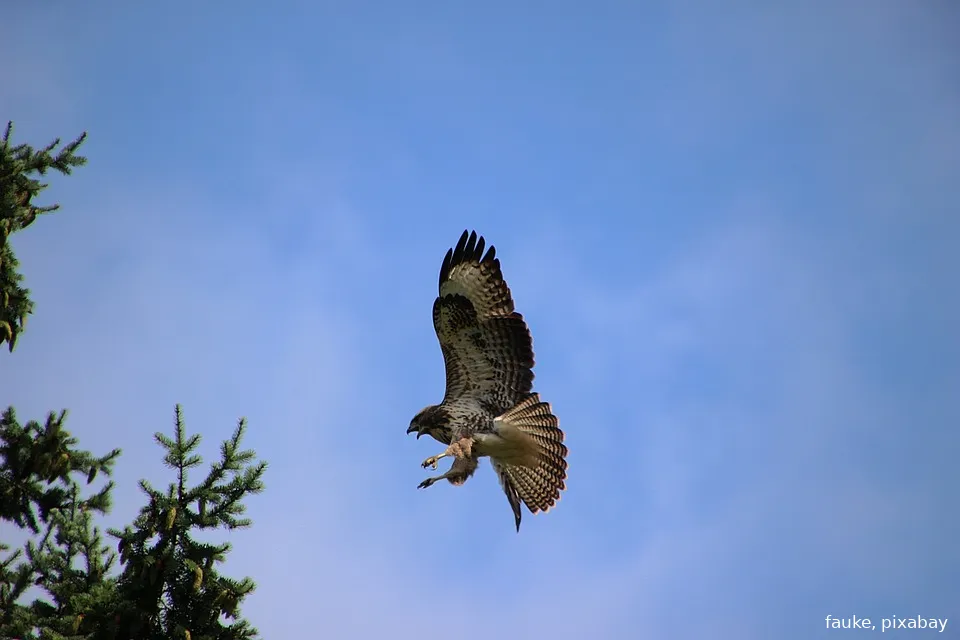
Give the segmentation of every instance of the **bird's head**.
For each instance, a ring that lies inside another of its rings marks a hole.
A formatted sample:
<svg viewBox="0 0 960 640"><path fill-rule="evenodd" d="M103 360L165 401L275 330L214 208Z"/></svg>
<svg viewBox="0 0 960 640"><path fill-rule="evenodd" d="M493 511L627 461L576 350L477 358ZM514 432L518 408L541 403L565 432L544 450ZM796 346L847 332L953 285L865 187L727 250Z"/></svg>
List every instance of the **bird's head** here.
<svg viewBox="0 0 960 640"><path fill-rule="evenodd" d="M441 407L434 405L426 407L414 416L407 430L406 434L417 433L417 440L421 436L436 433L448 428L448 417Z"/></svg>

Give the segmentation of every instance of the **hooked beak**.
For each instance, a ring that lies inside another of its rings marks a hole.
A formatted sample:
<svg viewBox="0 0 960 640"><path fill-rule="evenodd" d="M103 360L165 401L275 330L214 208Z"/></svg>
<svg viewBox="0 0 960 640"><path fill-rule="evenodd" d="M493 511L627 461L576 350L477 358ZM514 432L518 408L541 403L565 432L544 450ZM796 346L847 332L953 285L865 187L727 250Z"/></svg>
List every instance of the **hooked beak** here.
<svg viewBox="0 0 960 640"><path fill-rule="evenodd" d="M406 432L408 434L416 432L416 438L419 439L419 437L423 434L420 430L418 426L412 425L411 425Z"/></svg>

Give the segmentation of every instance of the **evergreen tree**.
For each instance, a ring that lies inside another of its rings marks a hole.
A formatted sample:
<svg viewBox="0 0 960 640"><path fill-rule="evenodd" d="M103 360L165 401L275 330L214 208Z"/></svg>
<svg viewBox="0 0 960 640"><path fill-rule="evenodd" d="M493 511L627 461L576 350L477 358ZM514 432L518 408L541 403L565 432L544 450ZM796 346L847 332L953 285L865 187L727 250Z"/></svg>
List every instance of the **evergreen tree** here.
<svg viewBox="0 0 960 640"><path fill-rule="evenodd" d="M108 574L115 560L103 543L100 530L93 525L93 516L109 511L113 483L109 482L91 495L85 497L78 476L90 485L99 473L109 476L120 449L100 458L76 448L77 441L62 427L67 413L50 414L44 424L34 421L21 426L11 406L0 417L0 523L4 523L0 530L8 532L10 522L32 535L22 548L9 553L10 547L0 542L0 638L46 639L77 638L74 622L80 611L111 610L115 597L115 588ZM35 587L47 592L51 599L36 598L28 605L18 604Z"/></svg>
<svg viewBox="0 0 960 640"><path fill-rule="evenodd" d="M240 450L240 444L246 427L245 420L241 419L231 438L221 443L221 460L212 465L205 479L191 487L187 481L188 471L199 466L203 460L195 452L201 440L199 435L187 436L179 404L176 408L174 438L156 433L155 440L166 449L165 464L176 471L176 478L163 493L142 480L140 486L149 501L132 525L122 531L110 530L110 534L119 540L118 550L125 569L119 579L118 588L124 606L117 617L117 626L125 631L122 635L153 640L173 638L247 639L257 637L257 631L238 616L239 603L256 588L254 582L248 578L238 581L220 575L217 570L230 548L229 543L214 544L196 539L194 533L222 528L229 530L251 526L251 520L241 517L245 510L242 498L262 491L266 463L256 461L253 450Z"/></svg>
<svg viewBox="0 0 960 640"><path fill-rule="evenodd" d="M61 143L59 138L39 151L26 144L11 146L13 123L9 121L0 142L0 346L6 341L10 352L14 349L18 336L24 327L27 315L33 312L33 303L29 296L29 291L21 286L23 278L18 269L19 265L9 243L9 237L14 233L24 229L34 222L37 216L57 210L59 205L37 206L33 201L48 185L36 179L53 169L69 176L73 167L85 165L87 159L75 153L87 136L85 132L54 154L55 149Z"/></svg>
<svg viewBox="0 0 960 640"><path fill-rule="evenodd" d="M255 589L252 579L233 580L217 572L231 546L199 541L195 534L220 528L233 529L251 525L243 516L245 497L262 491L265 462L256 461L254 451L239 449L246 423L242 419L204 480L189 487L186 474L203 462L196 453L200 435L187 436L179 405L172 439L157 432L155 439L167 451L163 461L176 472L176 479L164 493L141 481L140 485L148 501L130 527L107 532L118 541L117 552L107 545L93 519L109 511L114 484L109 480L96 492L90 488L100 474L110 477L120 449L101 457L77 448L78 442L64 427L66 412L50 413L43 424L34 420L21 425L12 406L0 416L0 640L146 640L176 638L188 640L237 640L257 637L257 631L239 616L239 604ZM27 227L38 215L55 210L57 206L34 206L32 201L46 186L35 178L52 168L66 174L86 161L75 153L86 134L54 153L58 140L38 152L28 145L11 146L12 124L8 124L0 144L0 340L12 351L33 306L9 242L10 235ZM14 525L29 537L16 551L1 542Z"/></svg>
<svg viewBox="0 0 960 640"><path fill-rule="evenodd" d="M0 518L34 534L24 547L8 554L9 546L0 544L0 639L123 640L131 639L242 640L257 638L257 630L239 616L239 605L256 587L251 579L234 580L218 572L231 546L198 540L196 533L223 528L229 530L251 526L250 520L242 517L245 497L262 491L266 463L255 459L255 452L240 447L247 424L241 419L231 438L221 443L220 460L211 465L205 479L190 487L187 472L203 464L196 452L202 437L186 433L181 408L177 405L173 438L157 433L154 438L166 450L164 461L177 475L164 493L142 480L140 486L148 501L130 527L108 533L118 541L116 553L106 546L100 531L93 523L93 516L109 511L113 482L85 498L78 477L89 485L100 472L109 476L120 450L99 458L75 448L76 441L63 427L65 413L48 416L45 426L33 420L22 427L11 407L5 411L0 422ZM33 586L45 594L21 605ZM123 568L118 575L110 575L118 558Z"/></svg>

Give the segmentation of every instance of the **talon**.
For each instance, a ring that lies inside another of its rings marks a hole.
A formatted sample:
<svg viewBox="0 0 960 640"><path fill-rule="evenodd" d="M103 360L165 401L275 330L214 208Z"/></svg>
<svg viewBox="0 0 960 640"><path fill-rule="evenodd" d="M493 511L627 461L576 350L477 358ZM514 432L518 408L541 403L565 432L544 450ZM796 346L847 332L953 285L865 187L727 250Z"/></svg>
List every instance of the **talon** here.
<svg viewBox="0 0 960 640"><path fill-rule="evenodd" d="M436 470L438 466L438 456L431 456L425 460L422 464L423 469L429 466L433 469Z"/></svg>

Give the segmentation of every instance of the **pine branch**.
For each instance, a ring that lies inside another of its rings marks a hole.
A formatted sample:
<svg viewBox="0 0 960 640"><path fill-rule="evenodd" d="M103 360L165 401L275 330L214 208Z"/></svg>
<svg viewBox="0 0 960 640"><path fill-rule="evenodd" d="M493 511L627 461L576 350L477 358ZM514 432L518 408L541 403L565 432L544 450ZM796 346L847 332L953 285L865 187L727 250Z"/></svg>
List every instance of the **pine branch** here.
<svg viewBox="0 0 960 640"><path fill-rule="evenodd" d="M52 510L71 505L72 491L78 486L73 474L84 476L89 486L100 472L110 476L114 463L121 452L118 448L103 457L97 457L88 451L77 449L78 440L62 427L68 414L64 410L58 415L50 411L44 424L33 420L22 426L17 420L14 408L10 406L0 417L0 514L0 520L9 520L21 527L38 534L40 522L48 522ZM81 501L83 508L105 514L110 508L110 495L113 485L110 481L100 491Z"/></svg>
<svg viewBox="0 0 960 640"><path fill-rule="evenodd" d="M34 305L29 296L29 290L22 286L23 277L18 270L19 264L9 243L9 236L30 226L39 215L59 210L59 204L40 206L31 203L49 184L38 181L35 176L42 176L52 169L68 176L74 168L86 164L86 158L75 154L86 138L86 132L56 151L60 142L59 138L39 151L27 144L12 145L13 122L8 122L0 142L0 344L6 341L10 352L14 349L18 335L24 330L27 315L33 312Z"/></svg>

